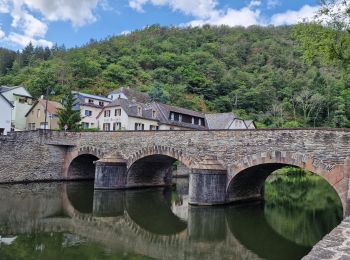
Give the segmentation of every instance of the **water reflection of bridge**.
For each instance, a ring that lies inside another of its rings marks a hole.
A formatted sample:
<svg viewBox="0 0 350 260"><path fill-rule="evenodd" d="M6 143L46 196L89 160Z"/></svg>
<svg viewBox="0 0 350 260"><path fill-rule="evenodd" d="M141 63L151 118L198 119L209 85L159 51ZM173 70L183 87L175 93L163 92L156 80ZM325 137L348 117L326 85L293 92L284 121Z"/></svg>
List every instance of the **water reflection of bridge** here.
<svg viewBox="0 0 350 260"><path fill-rule="evenodd" d="M199 257L217 259L257 259L261 257L265 257L266 251L272 250L278 258L289 252L283 252L288 241L279 235L266 223L256 223L259 218L257 210L256 217L252 217L248 224L242 224L247 217L242 211L237 212L233 209L218 208L188 207L188 222L177 217L171 210L171 192L165 189L151 190L145 199L145 191L95 191L91 211L85 206L77 207L67 184L47 184L13 185L9 188L0 185L0 235L13 235L43 232L67 232L78 235L112 250L136 253L160 259L194 259ZM269 248L264 234L269 234L269 240L278 241L279 247ZM300 252L305 254L305 248L296 245L290 250ZM256 236L251 238L251 229L255 230ZM140 207L147 202L147 207ZM155 211L161 216L156 217Z"/></svg>

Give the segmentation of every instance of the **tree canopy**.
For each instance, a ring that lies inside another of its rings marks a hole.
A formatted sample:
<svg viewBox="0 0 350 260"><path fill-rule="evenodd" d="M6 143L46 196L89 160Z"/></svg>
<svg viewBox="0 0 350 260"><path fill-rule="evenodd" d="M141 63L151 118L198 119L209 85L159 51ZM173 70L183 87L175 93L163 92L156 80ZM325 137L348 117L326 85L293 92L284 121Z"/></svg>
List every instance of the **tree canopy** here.
<svg viewBox="0 0 350 260"><path fill-rule="evenodd" d="M46 85L53 86L57 100L61 99L67 90L76 90L88 93L105 95L115 88L128 86L137 90L150 93L153 99L179 106L201 111L224 112L233 111L242 118L256 120L259 126L276 127L301 127L312 126L349 127L350 109L350 93L347 74L340 71L337 67L341 61L331 61L331 48L328 42L339 33L332 28L313 23L295 26L269 27L252 26L248 27L208 26L187 28L152 26L121 36L115 36L99 41L92 41L79 48L67 49L63 46L55 46L51 49L36 47L29 45L21 52L16 53L6 50L0 51L0 61L6 58L7 62L0 62L0 85L24 85L34 96L39 97L44 92ZM310 43L309 32L319 33L323 41ZM301 33L296 32L298 28L306 29ZM304 51L307 46L311 47L308 52ZM304 57L309 57L310 63Z"/></svg>

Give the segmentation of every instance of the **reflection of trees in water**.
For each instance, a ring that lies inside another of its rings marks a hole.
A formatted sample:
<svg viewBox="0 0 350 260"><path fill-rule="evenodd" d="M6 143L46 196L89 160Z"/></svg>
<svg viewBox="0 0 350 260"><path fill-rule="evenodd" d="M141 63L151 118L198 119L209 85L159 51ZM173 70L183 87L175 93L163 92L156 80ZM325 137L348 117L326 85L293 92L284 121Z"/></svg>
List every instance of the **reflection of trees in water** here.
<svg viewBox="0 0 350 260"><path fill-rule="evenodd" d="M135 259L133 260L142 259L152 259L147 257L128 253L122 251L118 252L113 252L113 255L98 243L90 242L78 236L67 233L36 233L34 234L18 235L14 241L10 245L4 246L0 246L0 253L1 259L33 259L37 260L56 259L74 260L79 259Z"/></svg>
<svg viewBox="0 0 350 260"><path fill-rule="evenodd" d="M320 240L323 236L331 231L335 226L339 224L342 218L342 207L341 202L337 194L331 186L319 176L308 174L304 175L288 176L283 175L275 176L272 181L266 182L265 189L265 217L273 229L284 237L300 245L311 246Z"/></svg>
<svg viewBox="0 0 350 260"><path fill-rule="evenodd" d="M185 230L187 225L186 222L178 218L171 210L171 199L172 193L171 189L165 189L161 188L156 190L152 189L148 190L140 190L128 191L126 194L126 209L130 217L141 227L155 234L166 235L175 234Z"/></svg>

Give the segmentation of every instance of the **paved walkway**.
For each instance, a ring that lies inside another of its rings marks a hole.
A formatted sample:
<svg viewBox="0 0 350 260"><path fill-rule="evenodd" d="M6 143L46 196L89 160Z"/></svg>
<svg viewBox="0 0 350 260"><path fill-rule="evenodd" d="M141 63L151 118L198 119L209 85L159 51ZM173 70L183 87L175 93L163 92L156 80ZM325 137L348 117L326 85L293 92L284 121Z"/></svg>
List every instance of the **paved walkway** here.
<svg viewBox="0 0 350 260"><path fill-rule="evenodd" d="M319 242L314 246L310 253L303 258L303 260L329 259L350 260L350 217L345 219L334 229Z"/></svg>

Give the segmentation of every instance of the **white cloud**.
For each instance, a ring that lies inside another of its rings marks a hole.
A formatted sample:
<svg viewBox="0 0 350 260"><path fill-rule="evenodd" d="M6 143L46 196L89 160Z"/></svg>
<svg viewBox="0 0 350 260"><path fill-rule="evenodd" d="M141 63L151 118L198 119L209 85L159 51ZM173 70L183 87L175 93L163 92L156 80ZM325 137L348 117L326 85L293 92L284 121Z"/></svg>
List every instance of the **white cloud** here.
<svg viewBox="0 0 350 260"><path fill-rule="evenodd" d="M245 7L239 10L233 9L229 9L224 12L213 12L212 16L208 19L199 20L195 20L189 23L189 25L194 26L200 26L206 24L217 25L240 26L244 26L246 27L252 25L258 24L262 24L260 14L260 10L253 10L249 7Z"/></svg>
<svg viewBox="0 0 350 260"><path fill-rule="evenodd" d="M270 23L276 26L283 25L288 25L295 24L299 22L301 22L305 19L312 18L316 13L319 9L319 7L318 6L314 6L304 5L302 8L296 11L292 10L289 10L283 13L279 13L272 16L271 19Z"/></svg>
<svg viewBox="0 0 350 260"><path fill-rule="evenodd" d="M124 30L126 31L122 31L119 35L127 35L131 34L131 31L129 30Z"/></svg>
<svg viewBox="0 0 350 260"><path fill-rule="evenodd" d="M52 43L44 39L48 30L48 22L53 21L66 21L71 22L74 27L80 27L93 22L97 19L92 11L99 6L104 10L111 8L109 5L109 0L0 0L0 13L8 13L12 18L11 28L7 37L2 36L2 41L8 41L23 46L31 42L35 45L46 46L52 46Z"/></svg>
<svg viewBox="0 0 350 260"><path fill-rule="evenodd" d="M5 37L5 33L1 28L0 26L0 40L4 38Z"/></svg>
<svg viewBox="0 0 350 260"><path fill-rule="evenodd" d="M186 0L129 0L129 6L134 9L140 12L144 12L143 6L147 4L151 4L157 6L166 6L170 7L174 11L179 11L185 14L185 15L189 15L194 16L200 18L209 18L214 10L217 4L217 0L190 0L192 1Z"/></svg>
<svg viewBox="0 0 350 260"><path fill-rule="evenodd" d="M12 16L13 18L11 26L20 30L21 31L23 31L26 36L33 37L43 37L47 34L48 26L44 23L38 19L33 16L22 10L16 10L12 12Z"/></svg>
<svg viewBox="0 0 350 260"><path fill-rule="evenodd" d="M282 4L280 0L268 0L267 3L267 7L268 9L272 9L276 7L281 5Z"/></svg>
<svg viewBox="0 0 350 260"><path fill-rule="evenodd" d="M0 0L0 13L8 13L9 11L9 5L8 0Z"/></svg>
<svg viewBox="0 0 350 260"><path fill-rule="evenodd" d="M20 0L28 8L33 11L39 11L47 20L52 21L70 21L75 27L79 27L91 22L94 22L96 19L93 13L93 9L97 8L98 0L42 0ZM18 1L14 0L12 1Z"/></svg>
<svg viewBox="0 0 350 260"><path fill-rule="evenodd" d="M4 39L6 41L8 41L19 45L23 47L29 44L30 42L35 46L52 47L53 45L53 43L44 39L35 39L31 37L24 35L12 32L9 36Z"/></svg>

